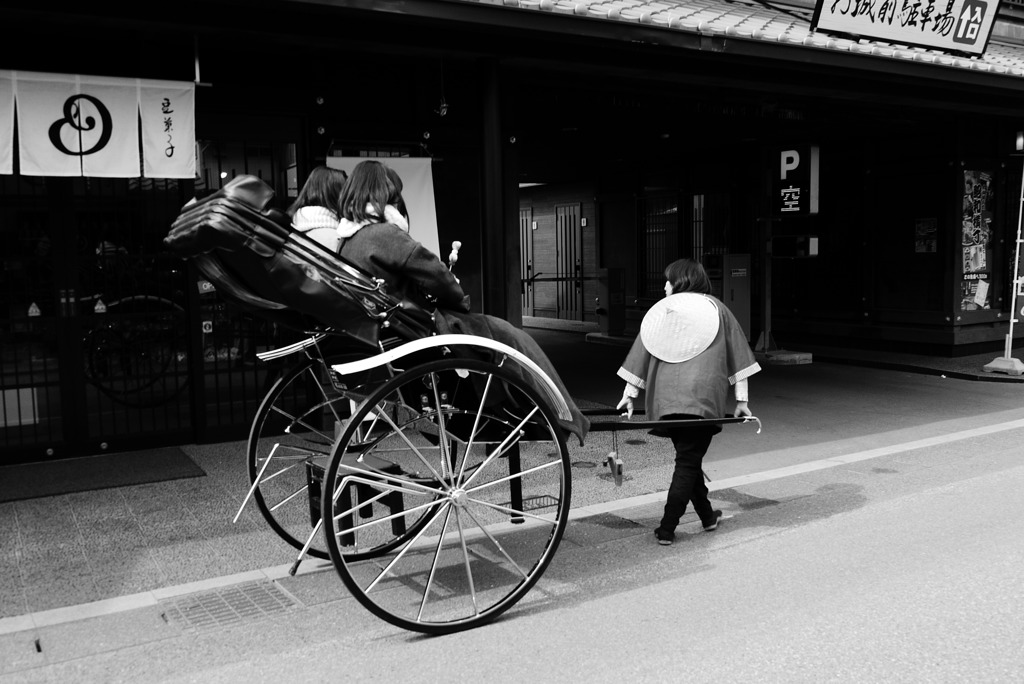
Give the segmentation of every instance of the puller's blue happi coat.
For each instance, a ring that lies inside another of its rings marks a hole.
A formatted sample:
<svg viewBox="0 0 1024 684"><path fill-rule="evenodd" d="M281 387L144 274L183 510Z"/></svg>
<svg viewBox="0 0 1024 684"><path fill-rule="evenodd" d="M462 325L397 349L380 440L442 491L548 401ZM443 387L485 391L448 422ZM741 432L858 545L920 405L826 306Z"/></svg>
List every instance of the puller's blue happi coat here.
<svg viewBox="0 0 1024 684"><path fill-rule="evenodd" d="M649 353L639 334L617 374L621 379L645 391L645 408L647 420L662 420L670 416L696 416L702 418L721 418L727 415L730 397L730 387L762 370L755 359L741 327L729 309L718 299L705 295L718 308L719 320L718 333L708 348L691 359L676 363L665 362Z"/></svg>

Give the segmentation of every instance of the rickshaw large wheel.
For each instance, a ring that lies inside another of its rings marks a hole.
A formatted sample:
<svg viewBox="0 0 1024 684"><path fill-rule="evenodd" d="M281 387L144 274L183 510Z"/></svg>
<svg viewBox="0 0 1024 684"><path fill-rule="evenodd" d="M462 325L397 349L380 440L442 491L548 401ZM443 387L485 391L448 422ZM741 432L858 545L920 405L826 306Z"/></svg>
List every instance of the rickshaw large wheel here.
<svg viewBox="0 0 1024 684"><path fill-rule="evenodd" d="M321 513L330 559L352 595L372 613L396 626L429 634L451 633L488 623L519 601L539 579L554 555L567 523L571 492L570 462L563 433L547 400L507 368L483 361L450 358L409 368L377 389L358 407L330 457L325 474ZM401 536L399 545L365 560L356 555L363 538L396 535L390 525L404 516L424 514L430 518L424 527ZM402 513L363 521L347 493L354 488L374 493L377 501L390 499Z"/></svg>
<svg viewBox="0 0 1024 684"><path fill-rule="evenodd" d="M325 358L304 356L275 382L261 403L251 426L247 447L247 463L250 486L254 486L252 498L270 527L292 547L301 550L310 538L320 516L321 479L334 443L337 426L344 426L351 413L351 402L360 400L386 378L368 375L358 378L331 378L331 365L362 357L351 355L333 355ZM316 534L306 552L314 558L329 559L321 534ZM422 520L410 519L407 527L413 531L427 522L427 513L423 512ZM377 542L385 548L400 541L394 538L381 538ZM367 548L365 553L372 555L377 549Z"/></svg>

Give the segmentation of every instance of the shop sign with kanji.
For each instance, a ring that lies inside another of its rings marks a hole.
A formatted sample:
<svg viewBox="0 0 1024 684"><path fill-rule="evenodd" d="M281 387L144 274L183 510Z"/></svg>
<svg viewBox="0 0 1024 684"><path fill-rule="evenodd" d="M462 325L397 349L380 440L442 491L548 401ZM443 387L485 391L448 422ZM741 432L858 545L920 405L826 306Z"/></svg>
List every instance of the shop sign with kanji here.
<svg viewBox="0 0 1024 684"><path fill-rule="evenodd" d="M812 29L827 33L881 40L897 44L918 46L947 52L979 55L984 53L999 9L999 0L818 0L812 22Z"/></svg>

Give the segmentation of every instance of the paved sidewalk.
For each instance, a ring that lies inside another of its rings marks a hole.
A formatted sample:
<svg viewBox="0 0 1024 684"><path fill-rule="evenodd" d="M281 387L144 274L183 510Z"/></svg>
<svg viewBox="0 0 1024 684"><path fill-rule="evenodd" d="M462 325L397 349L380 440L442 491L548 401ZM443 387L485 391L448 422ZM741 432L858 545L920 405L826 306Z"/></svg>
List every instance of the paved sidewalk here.
<svg viewBox="0 0 1024 684"><path fill-rule="evenodd" d="M280 576L293 561L296 553L274 535L255 508L250 506L235 525L231 521L248 487L242 442L182 447L208 475L203 477L0 504L0 635L23 633L213 588ZM705 464L715 482L780 468L792 468L861 450L866 444L881 448L913 439L924 425L935 435L1007 423L1024 417L1024 389L1019 378L997 377L980 370L994 355L952 359L873 353L866 355L840 350L815 350L813 364L767 368L751 382L753 411L764 421L764 434L757 435L753 426L730 426L717 438ZM573 510L593 513L622 500L656 507L670 478L671 464L663 442L639 431L590 434L585 445L569 444L574 466ZM621 383L613 376L624 351L621 346L584 343L582 334L530 330L551 357L574 397L583 406L613 406L621 394ZM615 487L602 462L614 445L626 463L627 477L622 487ZM965 382L991 379L1005 382Z"/></svg>

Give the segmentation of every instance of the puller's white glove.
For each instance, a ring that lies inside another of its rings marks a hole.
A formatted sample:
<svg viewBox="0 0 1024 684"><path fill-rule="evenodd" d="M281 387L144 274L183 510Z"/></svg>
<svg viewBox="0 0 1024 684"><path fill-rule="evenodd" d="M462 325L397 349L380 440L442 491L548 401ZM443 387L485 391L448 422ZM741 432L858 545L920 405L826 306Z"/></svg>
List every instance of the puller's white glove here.
<svg viewBox="0 0 1024 684"><path fill-rule="evenodd" d="M634 411L633 402L632 400L638 396L639 392L637 388L627 382L624 389L623 395L616 407L616 409L620 409L625 408L627 419L631 419Z"/></svg>

